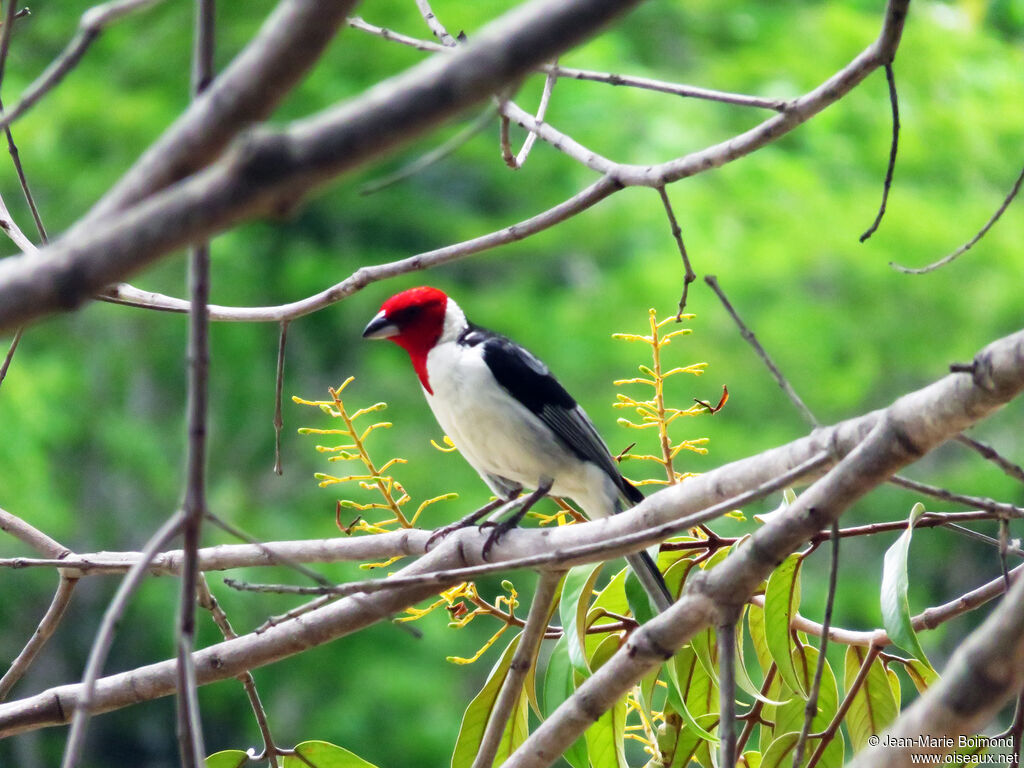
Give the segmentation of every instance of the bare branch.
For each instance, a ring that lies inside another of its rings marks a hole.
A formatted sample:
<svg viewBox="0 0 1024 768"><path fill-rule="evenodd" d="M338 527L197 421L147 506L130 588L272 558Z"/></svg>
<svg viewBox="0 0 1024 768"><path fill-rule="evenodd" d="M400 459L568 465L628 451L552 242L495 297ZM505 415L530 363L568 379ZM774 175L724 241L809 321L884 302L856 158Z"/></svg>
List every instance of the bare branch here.
<svg viewBox="0 0 1024 768"><path fill-rule="evenodd" d="M980 441L974 439L965 434L957 435L956 440L974 450L986 459L996 464L1007 475L1023 483L1024 483L1024 468L1010 461L997 452L994 448Z"/></svg>
<svg viewBox="0 0 1024 768"><path fill-rule="evenodd" d="M184 515L182 525L184 554L179 602L179 612L175 639L178 665L177 730L181 768L197 768L204 763L205 751L199 711L197 686L192 656L195 646L195 615L199 573L198 558L203 520L207 513L207 444L209 397L209 366L210 362L208 305L210 289L210 247L208 242L195 245L190 252L189 277L191 304L189 319L187 365L187 436L185 456L185 484L182 507ZM196 0L192 62L192 97L197 99L212 81L215 38L215 0Z"/></svg>
<svg viewBox="0 0 1024 768"><path fill-rule="evenodd" d="M77 65L93 42L98 38L105 27L117 20L135 11L150 7L162 0L113 0L107 3L93 7L82 15L75 35L56 59L45 69L41 75L26 88L18 102L10 109L0 116L0 127L6 127L22 116L51 90L58 85L69 72Z"/></svg>
<svg viewBox="0 0 1024 768"><path fill-rule="evenodd" d="M50 605L30 639L0 680L0 701L4 700L34 661L60 623L70 602L74 590L79 578L60 572L58 586Z"/></svg>
<svg viewBox="0 0 1024 768"><path fill-rule="evenodd" d="M396 261L361 268L349 277L322 292L289 304L264 307L234 307L210 305L211 320L233 322L280 322L305 316L346 298L373 283L411 272L431 268L522 239L556 225L594 205L621 188L612 179L605 177L563 202L526 220L480 237L418 254ZM180 313L188 312L189 302L157 293L147 292L125 284L112 287L106 298L127 305Z"/></svg>
<svg viewBox="0 0 1024 768"><path fill-rule="evenodd" d="M278 749L272 737L266 713L255 685L255 679L251 672L247 671L239 676L254 713L264 744L263 754L259 759L267 760L273 768L277 768L277 756L289 753L289 751ZM200 575L197 582L199 605L208 611L226 639L233 639L238 637L226 614L210 590L205 576Z"/></svg>
<svg viewBox="0 0 1024 768"><path fill-rule="evenodd" d="M718 284L716 276L707 274L705 281L716 293L725 308L739 328L742 337L748 342L771 373L779 386L812 427L818 426L819 422L786 379L759 342L740 317Z"/></svg>
<svg viewBox="0 0 1024 768"><path fill-rule="evenodd" d="M433 12L430 5L429 0L416 0L416 4L427 25L435 36L441 43L444 47L454 47L456 44L456 40L447 30Z"/></svg>
<svg viewBox="0 0 1024 768"><path fill-rule="evenodd" d="M279 132L266 130L251 133L227 157L188 180L98 224L96 212L37 259L11 258L0 263L0 327L6 327L23 310L36 317L88 297L170 249L198 241L247 216L292 206L308 190L425 131L447 117L479 101L516 78L540 60L549 59L595 31L639 0L574 0L568 1L534 0L493 23L449 57L435 57L353 101ZM229 67L181 119L187 122L211 97L230 85L233 70ZM94 210L105 211L124 196L133 197L134 169ZM19 307L5 303L8 289L22 297ZM51 282L69 268L75 271L74 281ZM81 258L98 246L106 253L102 258ZM204 150L218 130L203 130ZM144 168L155 149L149 150L135 169ZM223 99L233 105L242 97L232 92ZM161 225L181 216L190 220L167 227ZM267 97L263 83L259 86L261 106ZM37 300L48 293L50 301L41 305ZM325 27L318 14L314 27ZM157 182L146 176L145 188ZM56 254L66 249L67 261ZM332 1L330 8L346 4ZM161 167L168 157L160 154Z"/></svg>
<svg viewBox="0 0 1024 768"><path fill-rule="evenodd" d="M1000 515L1018 518L1024 516L1024 509L1012 504L996 501L988 498L971 496L952 492L945 489L930 485L901 476L894 476L889 479L891 483L920 493L944 500L982 509L996 513Z"/></svg>
<svg viewBox="0 0 1024 768"><path fill-rule="evenodd" d="M900 126L899 117L898 99L892 64L891 60L884 65L888 85L892 115L892 135L889 158L883 188L882 198L878 211L874 220L867 230L858 238L862 244L877 230L885 213L887 202L893 179L898 147Z"/></svg>
<svg viewBox="0 0 1024 768"><path fill-rule="evenodd" d="M1024 181L1024 168L1022 168L1010 191L994 214L975 236L959 248L945 257L922 268L911 268L900 265L894 262L890 262L890 266L899 271L910 274L924 274L940 268L953 261L970 249L987 234L988 230L996 223L1018 194Z"/></svg>
<svg viewBox="0 0 1024 768"><path fill-rule="evenodd" d="M681 228L677 220L665 187L660 185L658 191L670 225L671 233L676 242L684 268L684 275L683 286L679 302L676 320L681 322L687 299L689 286L697 278L692 268L682 236Z"/></svg>
<svg viewBox="0 0 1024 768"><path fill-rule="evenodd" d="M19 517L5 510L0 507L0 529L18 539L46 557L62 563L64 558L72 554L72 551Z"/></svg>
<svg viewBox="0 0 1024 768"><path fill-rule="evenodd" d="M387 578L324 586L253 585L226 578L225 584L243 591L314 595L318 594L347 595L376 592L428 584L438 589L493 573L525 568L543 568L560 570L580 564L613 558L634 552L751 503L799 482L831 461L829 454L823 451L749 490L711 505L697 512L655 526L617 535L605 535L598 540L509 559L487 558L496 560L458 568L427 572L406 577L395 575ZM587 529L587 524L580 524L574 531L580 533Z"/></svg>
<svg viewBox="0 0 1024 768"><path fill-rule="evenodd" d="M86 229L105 216L129 206L210 163L242 129L268 116L306 73L330 43L354 4L354 0L282 0L255 37L218 77L216 83L191 105L140 158L75 228ZM202 238L188 238L192 243Z"/></svg>
<svg viewBox="0 0 1024 768"><path fill-rule="evenodd" d="M80 688L78 697L64 715L66 721L70 719L71 727L60 768L74 768L80 758L85 738L89 717L93 713L97 688L97 681L110 649L117 624L120 620L129 600L145 577L149 559L180 531L184 515L179 511L170 517L150 539L143 551L143 557L128 571L104 614L102 622L94 640ZM173 675L177 665L176 660L169 663Z"/></svg>
<svg viewBox="0 0 1024 768"><path fill-rule="evenodd" d="M273 470L278 476L283 474L281 451L281 437L283 425L282 408L282 400L284 373L285 352L288 326L288 321L281 321L279 325L279 335L275 382L275 406L273 422L275 437L274 465Z"/></svg>
<svg viewBox="0 0 1024 768"><path fill-rule="evenodd" d="M283 130L254 133L227 157L187 181L91 228L79 225L60 243L47 249L46 261L15 258L0 262L0 329L74 304L177 247L205 237L244 218L294 205L308 190L425 130L440 120L516 80L540 59L553 57L631 4L606 0L576 0L554 4L536 0L491 25L448 57L434 57L359 99ZM657 186L718 167L775 140L843 96L891 56L899 39L908 0L892 0L879 38L845 68L817 88L794 102L785 112L730 140L657 166L619 165L593 154L586 165L611 172L608 184ZM524 122L543 139L561 141L567 137L523 113Z"/></svg>

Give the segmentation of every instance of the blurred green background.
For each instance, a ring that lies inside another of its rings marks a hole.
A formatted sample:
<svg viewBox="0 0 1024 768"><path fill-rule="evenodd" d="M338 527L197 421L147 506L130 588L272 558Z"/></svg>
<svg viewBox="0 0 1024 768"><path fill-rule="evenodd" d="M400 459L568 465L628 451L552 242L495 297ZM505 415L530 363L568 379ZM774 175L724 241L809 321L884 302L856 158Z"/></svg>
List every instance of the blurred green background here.
<svg viewBox="0 0 1024 768"><path fill-rule="evenodd" d="M669 190L696 271L716 275L736 306L822 423L857 415L944 375L948 365L1022 325L1024 215L1019 200L976 248L939 273L899 275L889 261L921 267L970 238L999 205L1020 169L1024 107L1024 2L1016 0L914 3L895 65L903 129L888 216L866 245L857 240L878 209L892 125L884 76L880 71L846 98L774 145L725 168L678 183ZM272 474L275 326L218 324L213 331L210 497L213 512L265 540L333 536L336 489L318 489L312 475L332 470L297 426L328 426L315 410L290 403L291 394L314 399L353 374L346 401L359 406L386 399L394 428L373 438L374 456L409 458L399 475L416 500L457 489L462 500L432 507L422 523L433 527L483 502L486 489L457 455L438 454L428 440L441 438L400 349L361 341L360 331L386 296L426 281L454 295L473 320L508 333L548 360L618 452L637 436L616 425L613 382L647 361L640 346L610 340L613 332L646 330L648 306L672 313L682 285L679 258L656 192L631 188L543 235L430 272L381 284L290 326L287 356L283 478ZM182 477L185 319L97 303L29 328L0 393L0 504L78 552L137 549L180 501ZM445 161L376 195L361 196L359 186L421 155L461 128L453 123L396 156L319 194L288 220L249 223L213 242L213 300L219 304L268 305L295 300L335 283L360 266L396 259L495 230L548 208L592 182L595 175L541 143L518 173L501 163L495 123ZM445 655L470 655L497 626L481 621L453 632L441 612L417 623L423 640L386 624L255 672L275 736L282 745L316 737L342 744L381 766L447 765L462 712L497 654L466 668L445 662ZM83 214L187 103L192 4L178 0L125 20L103 34L74 73L13 128L45 225L56 236ZM564 64L775 97L797 96L827 78L876 37L883 4L880 0L825 3L651 0L603 36L562 58ZM803 435L808 428L743 340L711 291L700 281L689 292L694 333L668 348L669 364L709 363L703 378L674 378L669 395L677 406L731 392L726 410L681 424L675 437L710 437L708 456L683 455L681 470L701 472ZM758 111L591 83L562 81L556 87L548 119L578 140L617 161L652 163L689 153L748 129L768 115ZM281 122L325 108L422 59L419 52L348 30L273 118ZM172 700L166 699L94 719L84 766L176 765ZM913 540L911 603L916 612L998 575L995 551L943 531L923 531ZM81 583L66 621L13 698L79 679L94 633L117 579L97 576ZM40 0L16 27L2 93L8 104L60 52L89 2ZM133 601L106 669L114 672L170 656L176 581L157 578ZM879 626L880 556L894 536L844 542L836 623L852 629ZM0 658L14 658L53 595L56 577L46 570L0 573ZM925 458L910 474L957 490L1023 503L1022 488L957 445ZM208 751L259 744L241 685L230 680L200 691ZM222 67L251 38L273 2L219 3L217 63ZM0 741L0 765L32 768L57 764L67 731L48 729ZM290 598L232 592L213 573L211 586L240 632L298 603ZM437 0L433 8L452 32L472 32L513 3L490 0ZM1024 408L1018 402L973 432L1021 463ZM371 0L358 9L368 21L429 38L412 1ZM857 522L905 518L914 496L883 488L843 518ZM185 259L174 256L135 281L140 287L182 295ZM922 637L938 665L979 617L970 615ZM805 568L804 613L820 619L825 557L814 556ZM33 232L11 165L0 163L0 192L25 232ZM258 581L299 580L295 574L254 570L232 575ZM524 82L518 103L532 110L543 78ZM357 578L354 566L322 567L332 579ZM31 553L3 536L0 556ZM204 615L200 642L219 637ZM497 593L497 581L481 583L485 596ZM232 539L207 529L209 544Z"/></svg>

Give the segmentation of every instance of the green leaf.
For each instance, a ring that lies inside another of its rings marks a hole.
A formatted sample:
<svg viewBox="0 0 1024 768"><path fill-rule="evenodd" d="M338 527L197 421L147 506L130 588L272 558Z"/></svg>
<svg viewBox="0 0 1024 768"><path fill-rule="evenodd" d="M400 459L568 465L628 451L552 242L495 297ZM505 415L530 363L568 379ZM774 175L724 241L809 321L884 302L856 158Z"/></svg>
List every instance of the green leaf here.
<svg viewBox="0 0 1024 768"><path fill-rule="evenodd" d="M717 745L720 739L702 727L691 713L684 697L689 695L694 703L703 702L708 708L702 710L701 714L708 712L717 698L713 684L701 668L692 649L687 645L665 664L668 680L668 706L682 717L686 726L697 733L700 738Z"/></svg>
<svg viewBox="0 0 1024 768"><path fill-rule="evenodd" d="M791 766L793 760L790 756L799 739L799 732L787 732L775 738L762 754L760 768L779 768Z"/></svg>
<svg viewBox="0 0 1024 768"><path fill-rule="evenodd" d="M689 768L699 748L709 741L704 734L708 734L710 730L717 725L719 717L718 713L710 713L697 717L693 727L684 726L680 731L672 757L670 768ZM717 745L719 740L713 739L711 743Z"/></svg>
<svg viewBox="0 0 1024 768"><path fill-rule="evenodd" d="M914 525L925 511L924 504L918 503L911 509L907 528L893 545L889 547L884 556L881 592L881 609L884 627L892 642L926 664L930 665L912 625L908 597L908 562L909 548Z"/></svg>
<svg viewBox="0 0 1024 768"><path fill-rule="evenodd" d="M452 768L471 768L496 699L506 678L515 651L519 643L521 634L513 638L495 665L483 687L465 711L460 728L452 760ZM514 712L509 723L514 725L516 717Z"/></svg>
<svg viewBox="0 0 1024 768"><path fill-rule="evenodd" d="M630 568L627 573L624 584L626 596L630 610L635 620L641 624L645 624L657 614L646 591L636 575Z"/></svg>
<svg viewBox="0 0 1024 768"><path fill-rule="evenodd" d="M754 684L750 677L746 664L745 651L745 636L742 619L737 625L735 636L736 640L736 682L740 688L755 698L767 704L781 704L786 702L773 700L761 694L760 687Z"/></svg>
<svg viewBox="0 0 1024 768"><path fill-rule="evenodd" d="M781 677L792 689L806 699L807 693L794 665L792 653L793 646L790 630L792 620L799 607L800 599L800 588L799 573L802 561L799 555L793 554L786 558L771 575L768 581L765 594L764 624L766 645Z"/></svg>
<svg viewBox="0 0 1024 768"><path fill-rule="evenodd" d="M861 687L855 692L845 721L855 753L864 747L871 735L879 733L896 718L899 708L891 687L888 676L877 656L873 661ZM845 660L845 687L849 690L869 650L863 647L850 645L847 650Z"/></svg>
<svg viewBox="0 0 1024 768"><path fill-rule="evenodd" d="M602 565L598 563L571 568L564 578L559 608L560 617L564 633L568 640L568 656L573 667L582 677L589 677L590 671L587 662L585 649L586 633L586 619L592 591Z"/></svg>
<svg viewBox="0 0 1024 768"><path fill-rule="evenodd" d="M924 692L928 687L939 679L937 672L929 665L916 659L902 662L903 669L917 690L919 694Z"/></svg>
<svg viewBox="0 0 1024 768"><path fill-rule="evenodd" d="M568 656L566 635L564 634L556 643L549 658L544 681L542 706L545 716L550 716L575 690L572 667ZM582 736L562 756L575 768L589 768L586 744Z"/></svg>
<svg viewBox="0 0 1024 768"><path fill-rule="evenodd" d="M307 741L296 745L295 750L300 756L285 756L283 763L283 768L307 768L311 763L319 768L375 768L375 766L343 748L323 741Z"/></svg>
<svg viewBox="0 0 1024 768"><path fill-rule="evenodd" d="M747 622L750 635L760 668L766 673L772 664L773 660L767 646L764 611L760 606L752 604L747 607Z"/></svg>
<svg viewBox="0 0 1024 768"><path fill-rule="evenodd" d="M205 761L206 768L241 768L247 764L249 759L247 752L239 750L225 750L213 754L207 757Z"/></svg>
<svg viewBox="0 0 1024 768"><path fill-rule="evenodd" d="M817 712L812 721L812 732L822 732L829 724L837 712L839 703L837 680L831 666L826 662L823 672L817 703ZM806 702L799 697L792 697L789 701L776 707L772 716L766 715L766 719L770 719L775 723L774 734L780 735L790 731L800 732L805 720ZM794 664L804 688L809 692L812 686L819 655L819 650L811 646L802 646L793 648Z"/></svg>
<svg viewBox="0 0 1024 768"><path fill-rule="evenodd" d="M592 768L628 768L624 752L624 743L626 712L625 696L611 708L602 714L595 723L586 730L584 736ZM622 639L610 634L598 647L591 660L595 670L605 663L618 649Z"/></svg>

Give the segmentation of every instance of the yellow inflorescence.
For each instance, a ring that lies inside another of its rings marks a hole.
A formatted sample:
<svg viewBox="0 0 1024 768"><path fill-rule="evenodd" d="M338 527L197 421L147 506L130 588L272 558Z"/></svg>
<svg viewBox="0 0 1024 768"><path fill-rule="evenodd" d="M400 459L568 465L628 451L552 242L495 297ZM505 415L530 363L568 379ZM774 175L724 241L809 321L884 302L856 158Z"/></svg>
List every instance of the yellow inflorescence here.
<svg viewBox="0 0 1024 768"><path fill-rule="evenodd" d="M390 428L393 424L383 421L357 427L355 422L362 417L382 411L388 406L381 402L349 412L340 395L355 378L350 376L338 387L329 389L331 401L311 401L293 396L294 402L319 408L323 412L333 418L341 420L344 426L334 429L301 428L299 434L339 436L346 442L332 446L317 445L317 451L329 454L328 462L360 462L363 470L342 476L320 473L315 475L321 487L353 483L366 490L380 493L381 501L363 503L345 499L337 501L338 526L347 533L357 532L378 533L390 530L394 527L411 528L425 509L433 503L458 497L453 493L440 495L420 503L411 517L404 514L403 507L412 499L405 488L390 472L394 467L407 463L404 458L393 457L378 467L369 454L366 444L368 439L376 430ZM350 525L343 527L339 516L342 509L356 510L360 516ZM391 517L378 521L365 520L361 515L378 511L390 512ZM387 564L368 564L368 567L380 567Z"/></svg>
<svg viewBox="0 0 1024 768"><path fill-rule="evenodd" d="M644 343L651 347L652 366L642 365L638 367L641 376L614 381L616 387L638 384L650 387L652 391L650 399L639 399L619 392L613 407L634 410L639 418L636 422L625 417L618 420L621 425L638 430L656 430L661 454L626 454L623 459L656 462L662 469L667 479L651 479L636 481L636 485L666 485L678 483L691 474L675 471L674 460L682 450L705 455L707 438L701 438L672 442L668 428L679 418L708 412L708 406L698 403L684 409L667 406L665 400L665 381L671 377L683 373L699 376L703 374L707 364L702 362L664 370L662 360L662 351L674 338L690 334L692 329L684 328L665 333L661 330L667 325L677 321L676 315L658 321L656 310L652 308L649 312L650 335L623 333L613 334L613 338ZM683 314L678 319L693 319L693 314Z"/></svg>

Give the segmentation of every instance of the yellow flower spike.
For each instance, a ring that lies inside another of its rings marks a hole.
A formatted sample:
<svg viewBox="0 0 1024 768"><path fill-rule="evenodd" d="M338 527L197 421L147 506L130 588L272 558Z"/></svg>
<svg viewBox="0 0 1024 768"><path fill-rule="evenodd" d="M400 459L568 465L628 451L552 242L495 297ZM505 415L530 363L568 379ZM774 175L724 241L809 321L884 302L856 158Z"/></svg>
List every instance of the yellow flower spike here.
<svg viewBox="0 0 1024 768"><path fill-rule="evenodd" d="M649 337L637 334L623 333L612 333L612 339L631 341L641 341L649 344L653 340Z"/></svg>
<svg viewBox="0 0 1024 768"><path fill-rule="evenodd" d="M361 416L366 414L383 410L387 408L387 404L384 402L378 402L371 406L359 409L350 417L353 421Z"/></svg>
<svg viewBox="0 0 1024 768"><path fill-rule="evenodd" d="M457 447L447 435L443 435L443 440L444 446L440 445L433 439L430 440L431 445L436 449L444 453L450 453L456 451Z"/></svg>
<svg viewBox="0 0 1024 768"><path fill-rule="evenodd" d="M442 501L457 499L459 494L453 492L451 493L443 494L426 500L420 503L416 510L410 519L411 523L415 524L421 513L429 506L435 503ZM407 499L410 497L406 496L404 497Z"/></svg>
<svg viewBox="0 0 1024 768"><path fill-rule="evenodd" d="M471 658L466 658L454 656L449 656L445 659L452 663L462 665L471 664L477 661L501 636L508 629L509 625L504 624Z"/></svg>
<svg viewBox="0 0 1024 768"><path fill-rule="evenodd" d="M415 621L427 615L437 609L449 603L443 598L436 601L425 608L407 607L405 612L411 615L396 618L395 621L404 622Z"/></svg>
<svg viewBox="0 0 1024 768"><path fill-rule="evenodd" d="M396 555L383 562L377 563L364 563L359 565L359 568L365 570L371 570L381 568L385 568L404 558L404 555Z"/></svg>

